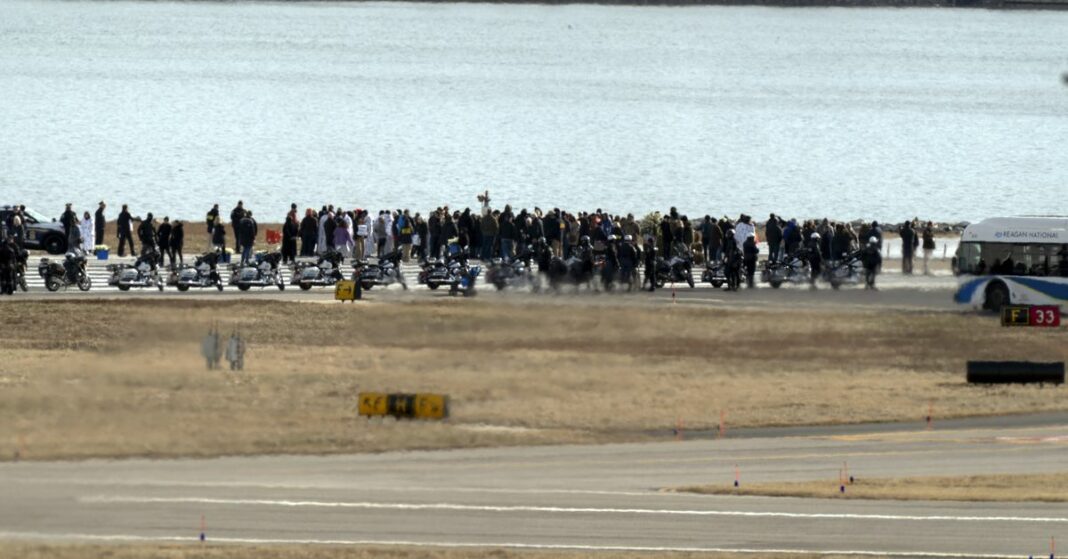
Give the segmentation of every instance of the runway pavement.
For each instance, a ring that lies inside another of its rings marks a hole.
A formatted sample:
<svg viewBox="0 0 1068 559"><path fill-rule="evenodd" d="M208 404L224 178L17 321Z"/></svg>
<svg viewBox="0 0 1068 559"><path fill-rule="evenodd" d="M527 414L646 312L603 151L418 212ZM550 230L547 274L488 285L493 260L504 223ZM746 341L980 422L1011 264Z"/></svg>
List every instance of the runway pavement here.
<svg viewBox="0 0 1068 559"><path fill-rule="evenodd" d="M969 310L951 301L956 279L944 272L931 276L904 276L890 268L879 278L880 291L867 291L858 286L847 286L834 290L822 283L819 290L811 291L808 286L785 285L777 290L760 283L756 289L727 292L699 282L693 290L684 284L669 286L652 294L647 292L615 293L593 293L568 287L557 293L532 293L527 290L501 292L478 280L479 297L524 301L566 301L570 298L588 302L614 304L619 302L660 304L665 303L702 307L820 307L959 312ZM36 272L36 261L32 258L28 278L30 292L16 294L15 298L41 300L127 299L135 300L161 298L172 300L190 299L219 300L271 300L325 302L332 300L333 288L317 287L305 292L289 284L289 271L285 269L286 289L281 291L274 287L241 292L228 284L221 293L214 288L178 292L174 287L167 287L161 292L156 289L134 289L125 293L107 285L108 273L105 267L106 263L131 263L132 259L113 259L108 262L91 260L89 270L94 285L89 292L81 292L75 287L52 293L44 289L42 280ZM387 288L377 287L363 294L368 301L391 301L415 298L450 298L447 288L433 291L417 283L418 267L413 264L403 266L404 275L410 290L406 291L396 284ZM224 266L219 269L225 283L229 278L229 270Z"/></svg>
<svg viewBox="0 0 1068 559"><path fill-rule="evenodd" d="M1039 420L961 422L952 430L886 432L876 428L844 435L813 428L814 436L741 438L619 445L510 448L317 457L274 457L155 461L140 460L55 463L8 463L0 465L0 537L57 541L196 541L204 514L207 541L258 543L410 544L424 546L482 546L532 548L847 552L880 556L925 557L1008 557L1047 556L1050 536L1068 540L1068 508L1063 504L858 501L835 499L836 484L828 484L828 499L813 500L680 494L660 489L695 484L733 484L736 464L743 484L758 481L835 479L844 460L857 477L1049 472L1064 471L1068 462L1068 429L1061 414Z"/></svg>

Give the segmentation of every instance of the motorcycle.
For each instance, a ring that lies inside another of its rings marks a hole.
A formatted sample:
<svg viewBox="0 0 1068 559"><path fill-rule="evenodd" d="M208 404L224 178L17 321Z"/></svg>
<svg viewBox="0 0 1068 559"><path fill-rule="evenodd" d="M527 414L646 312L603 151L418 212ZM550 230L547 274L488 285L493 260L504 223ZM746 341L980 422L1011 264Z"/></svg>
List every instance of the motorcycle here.
<svg viewBox="0 0 1068 559"><path fill-rule="evenodd" d="M661 288L668 283L681 282L685 281L692 289L695 285L692 270L693 258L691 253L687 251L681 256L673 256L667 259L661 257L657 257L656 276L657 287Z"/></svg>
<svg viewBox="0 0 1068 559"><path fill-rule="evenodd" d="M843 285L854 285L859 284L864 276L863 264L860 257L862 252L856 251L846 255L841 259L830 263L823 270L823 278L827 280L834 289L838 289Z"/></svg>
<svg viewBox="0 0 1068 559"><path fill-rule="evenodd" d="M449 283L449 270L445 260L439 258L428 260L423 263L417 279L418 283L425 285L432 290L435 290L442 285Z"/></svg>
<svg viewBox="0 0 1068 559"><path fill-rule="evenodd" d="M62 288L66 288L75 284L82 292L91 290L92 281L87 272L87 258L83 252L79 250L67 252L62 263L51 260L47 258L42 258L38 267L39 274L45 281L45 286L48 291L55 292Z"/></svg>
<svg viewBox="0 0 1068 559"><path fill-rule="evenodd" d="M402 258L402 252L395 250L385 255L375 265L363 260L353 264L354 270L352 280L359 282L363 290L369 290L374 286L387 286L398 282L406 291L408 288L403 277L400 263Z"/></svg>
<svg viewBox="0 0 1068 559"><path fill-rule="evenodd" d="M727 266L725 262L721 259L709 259L706 263L705 269L702 275L702 282L711 284L713 288L720 288L728 281Z"/></svg>
<svg viewBox="0 0 1068 559"><path fill-rule="evenodd" d="M200 288L216 287L219 291L223 291L223 283L217 268L218 261L222 255L219 251L206 253L196 258L194 266L183 266L177 273L176 288L183 293L192 287Z"/></svg>
<svg viewBox="0 0 1068 559"><path fill-rule="evenodd" d="M107 285L117 286L120 291L127 291L132 288L142 288L157 287L159 291L164 291L164 279L160 277L158 265L159 254L155 249L150 249L139 256L133 265L119 264L113 264L106 267L112 274Z"/></svg>
<svg viewBox="0 0 1068 559"><path fill-rule="evenodd" d="M291 285L298 285L301 290L309 290L314 286L332 286L344 278L340 268L344 256L339 251L329 250L319 257L316 263L303 263L296 265L291 281Z"/></svg>
<svg viewBox="0 0 1068 559"><path fill-rule="evenodd" d="M786 256L782 261L765 261L761 273L761 282L768 283L774 288L778 288L785 283L804 284L810 282L810 269L808 260L800 252Z"/></svg>
<svg viewBox="0 0 1068 559"><path fill-rule="evenodd" d="M529 262L520 258L510 259L502 259L498 258L492 260L490 265L486 271L486 281L494 285L499 291L509 287L521 287L527 285L531 285L537 288L537 277L530 268Z"/></svg>
<svg viewBox="0 0 1068 559"><path fill-rule="evenodd" d="M230 283L237 286L240 291L248 291L252 286L263 288L270 286L277 286L280 291L285 290L285 284L282 272L279 267L282 257L281 252L273 252L257 257L258 263L251 263L241 264L231 266L231 276Z"/></svg>

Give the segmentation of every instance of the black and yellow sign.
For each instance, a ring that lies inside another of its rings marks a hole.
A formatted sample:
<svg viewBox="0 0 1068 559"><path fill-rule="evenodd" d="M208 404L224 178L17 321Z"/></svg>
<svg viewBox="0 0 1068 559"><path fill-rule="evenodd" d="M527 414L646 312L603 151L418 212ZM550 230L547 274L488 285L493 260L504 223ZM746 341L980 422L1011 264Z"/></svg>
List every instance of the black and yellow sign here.
<svg viewBox="0 0 1068 559"><path fill-rule="evenodd" d="M368 392L359 394L358 415L368 417L375 417L392 416L399 419L404 418L431 420L441 420L448 417L448 397L440 394L401 394L373 393Z"/></svg>
<svg viewBox="0 0 1068 559"><path fill-rule="evenodd" d="M354 301L361 298L361 291L356 281L348 280L339 280L335 285L335 300L342 301Z"/></svg>
<svg viewBox="0 0 1068 559"><path fill-rule="evenodd" d="M1002 326L1028 326L1030 323L1030 314L1028 306L1014 305L1007 305L1002 308L1001 317Z"/></svg>
<svg viewBox="0 0 1068 559"><path fill-rule="evenodd" d="M1002 308L1001 322L1003 326L1060 327L1060 307L1055 305L1010 305Z"/></svg>

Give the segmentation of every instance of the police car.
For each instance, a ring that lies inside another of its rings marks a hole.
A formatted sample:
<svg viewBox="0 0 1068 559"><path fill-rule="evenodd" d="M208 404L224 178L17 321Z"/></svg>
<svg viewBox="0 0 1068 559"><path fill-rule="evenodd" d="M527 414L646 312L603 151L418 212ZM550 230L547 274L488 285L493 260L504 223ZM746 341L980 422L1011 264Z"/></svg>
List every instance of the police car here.
<svg viewBox="0 0 1068 559"><path fill-rule="evenodd" d="M64 234L63 226L54 219L49 218L27 207L23 214L23 222L26 233L24 244L25 248L32 249L45 250L50 254L57 255L67 253L67 240ZM17 208L13 206L0 206L0 222L6 227L10 222L11 217Z"/></svg>

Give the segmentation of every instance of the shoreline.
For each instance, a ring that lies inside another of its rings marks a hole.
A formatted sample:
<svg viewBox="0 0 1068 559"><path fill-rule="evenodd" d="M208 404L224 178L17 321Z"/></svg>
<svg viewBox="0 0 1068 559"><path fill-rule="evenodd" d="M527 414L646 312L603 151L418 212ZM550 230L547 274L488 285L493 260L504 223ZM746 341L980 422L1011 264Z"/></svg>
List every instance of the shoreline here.
<svg viewBox="0 0 1068 559"><path fill-rule="evenodd" d="M574 5L684 7L707 6L736 7L805 8L930 8L1004 10L1068 10L1068 0L386 0L405 3L454 4L546 5L551 6ZM285 2L316 3L322 0L283 0ZM339 0L343 3L357 3L368 0Z"/></svg>

